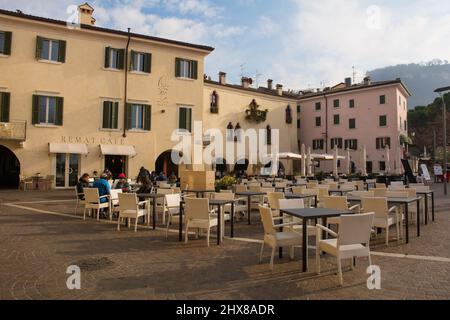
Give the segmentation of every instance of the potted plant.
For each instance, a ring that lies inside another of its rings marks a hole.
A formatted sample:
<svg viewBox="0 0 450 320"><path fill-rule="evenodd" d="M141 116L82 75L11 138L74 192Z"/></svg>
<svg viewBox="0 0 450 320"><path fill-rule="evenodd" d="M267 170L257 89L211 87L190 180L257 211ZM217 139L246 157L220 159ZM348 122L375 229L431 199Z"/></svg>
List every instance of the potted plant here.
<svg viewBox="0 0 450 320"><path fill-rule="evenodd" d="M237 181L234 177L228 176L226 176L216 182L216 191L219 192L221 191L219 190L230 190L236 183L237 185Z"/></svg>

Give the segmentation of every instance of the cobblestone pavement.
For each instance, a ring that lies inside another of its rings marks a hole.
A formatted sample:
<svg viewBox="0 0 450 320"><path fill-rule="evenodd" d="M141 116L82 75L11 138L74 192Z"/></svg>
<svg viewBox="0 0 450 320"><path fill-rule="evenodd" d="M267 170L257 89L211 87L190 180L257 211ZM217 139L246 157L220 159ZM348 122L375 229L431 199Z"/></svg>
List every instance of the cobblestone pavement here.
<svg viewBox="0 0 450 320"><path fill-rule="evenodd" d="M236 224L236 234L238 240L225 239L224 244L218 248L212 238L210 249L206 247L205 238L193 239L186 245L177 241L177 233L171 233L167 241L163 231L140 228L137 234L127 229L117 232L115 226L106 221L82 220L79 213L75 216L75 204L72 191L35 192L0 191L0 299L228 299L232 300L249 299L450 299L450 225L449 212L450 198L444 198L438 190L436 222L422 227L422 236L417 238L412 224L410 244L399 243L393 238L388 248L384 244L383 235L372 243L373 263L381 267L382 275L382 289L373 291L366 289L368 259L360 259L352 272L347 265L344 275L344 287L338 287L335 259L329 256L323 257L323 272L320 276L314 273L315 260L314 249L310 249L310 273L300 273L300 248L296 252L296 259L292 261L287 257L276 260L274 272L269 271L269 249L263 264L258 264L259 242L262 238L262 227L257 212L253 212L254 222L251 227L242 222ZM81 266L81 290L68 290L66 284L67 277L66 270L69 265Z"/></svg>

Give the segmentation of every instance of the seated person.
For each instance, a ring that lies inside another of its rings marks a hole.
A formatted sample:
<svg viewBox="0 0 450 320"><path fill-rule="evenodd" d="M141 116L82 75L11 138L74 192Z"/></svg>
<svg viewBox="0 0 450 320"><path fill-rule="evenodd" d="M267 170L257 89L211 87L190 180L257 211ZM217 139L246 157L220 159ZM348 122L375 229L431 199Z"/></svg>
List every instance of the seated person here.
<svg viewBox="0 0 450 320"><path fill-rule="evenodd" d="M167 178L164 173L165 172L161 172L157 178L156 179L157 182L167 182Z"/></svg>
<svg viewBox="0 0 450 320"><path fill-rule="evenodd" d="M89 174L85 173L80 178L78 183L76 187L77 189L78 197L80 200L84 200L85 199L84 194L84 188L89 188L90 186L89 180L90 178Z"/></svg>
<svg viewBox="0 0 450 320"><path fill-rule="evenodd" d="M100 197L108 195L110 195L110 185L108 181L109 176L108 175L108 174L103 173L100 178L96 181L94 183L93 188L97 188L99 191L99 195ZM107 198L103 198L99 201L102 203L106 203L110 200Z"/></svg>
<svg viewBox="0 0 450 320"><path fill-rule="evenodd" d="M120 189L125 193L127 193L131 191L130 185L128 182L125 174L121 173L118 178L119 178L119 180L115 188L116 189Z"/></svg>
<svg viewBox="0 0 450 320"><path fill-rule="evenodd" d="M172 184L176 184L178 180L178 179L174 172L173 171L169 178L169 183Z"/></svg>
<svg viewBox="0 0 450 320"><path fill-rule="evenodd" d="M152 192L152 184L149 177L144 177L141 181L141 186L137 192L135 193L140 194L148 194ZM139 201L145 201L145 199L144 198L140 198Z"/></svg>

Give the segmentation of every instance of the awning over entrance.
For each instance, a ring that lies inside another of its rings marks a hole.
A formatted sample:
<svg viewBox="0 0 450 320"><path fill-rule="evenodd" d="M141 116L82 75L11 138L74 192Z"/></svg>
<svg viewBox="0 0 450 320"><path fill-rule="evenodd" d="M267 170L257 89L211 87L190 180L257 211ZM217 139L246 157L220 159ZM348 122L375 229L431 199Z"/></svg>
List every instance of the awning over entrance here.
<svg viewBox="0 0 450 320"><path fill-rule="evenodd" d="M49 146L50 153L70 154L74 154L87 155L88 153L88 148L86 144L72 144L54 143L50 143Z"/></svg>
<svg viewBox="0 0 450 320"><path fill-rule="evenodd" d="M113 145L100 145L100 147L102 155L121 156L129 156L133 157L137 155L136 151L134 146Z"/></svg>

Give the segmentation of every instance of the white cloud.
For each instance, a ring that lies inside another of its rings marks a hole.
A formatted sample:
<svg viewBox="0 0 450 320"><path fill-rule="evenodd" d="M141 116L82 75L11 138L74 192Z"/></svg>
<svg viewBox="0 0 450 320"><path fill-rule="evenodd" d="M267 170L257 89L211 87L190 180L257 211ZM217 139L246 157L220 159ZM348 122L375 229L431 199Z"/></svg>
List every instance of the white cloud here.
<svg viewBox="0 0 450 320"><path fill-rule="evenodd" d="M268 36L273 34L277 32L278 30L278 25L274 23L272 19L271 18L266 16L262 16L261 18L260 16L258 27L258 33L259 33L264 36Z"/></svg>
<svg viewBox="0 0 450 320"><path fill-rule="evenodd" d="M203 15L207 17L212 17L216 16L221 9L218 7L205 0L162 0L163 4L172 9L176 9L183 14L198 14Z"/></svg>

